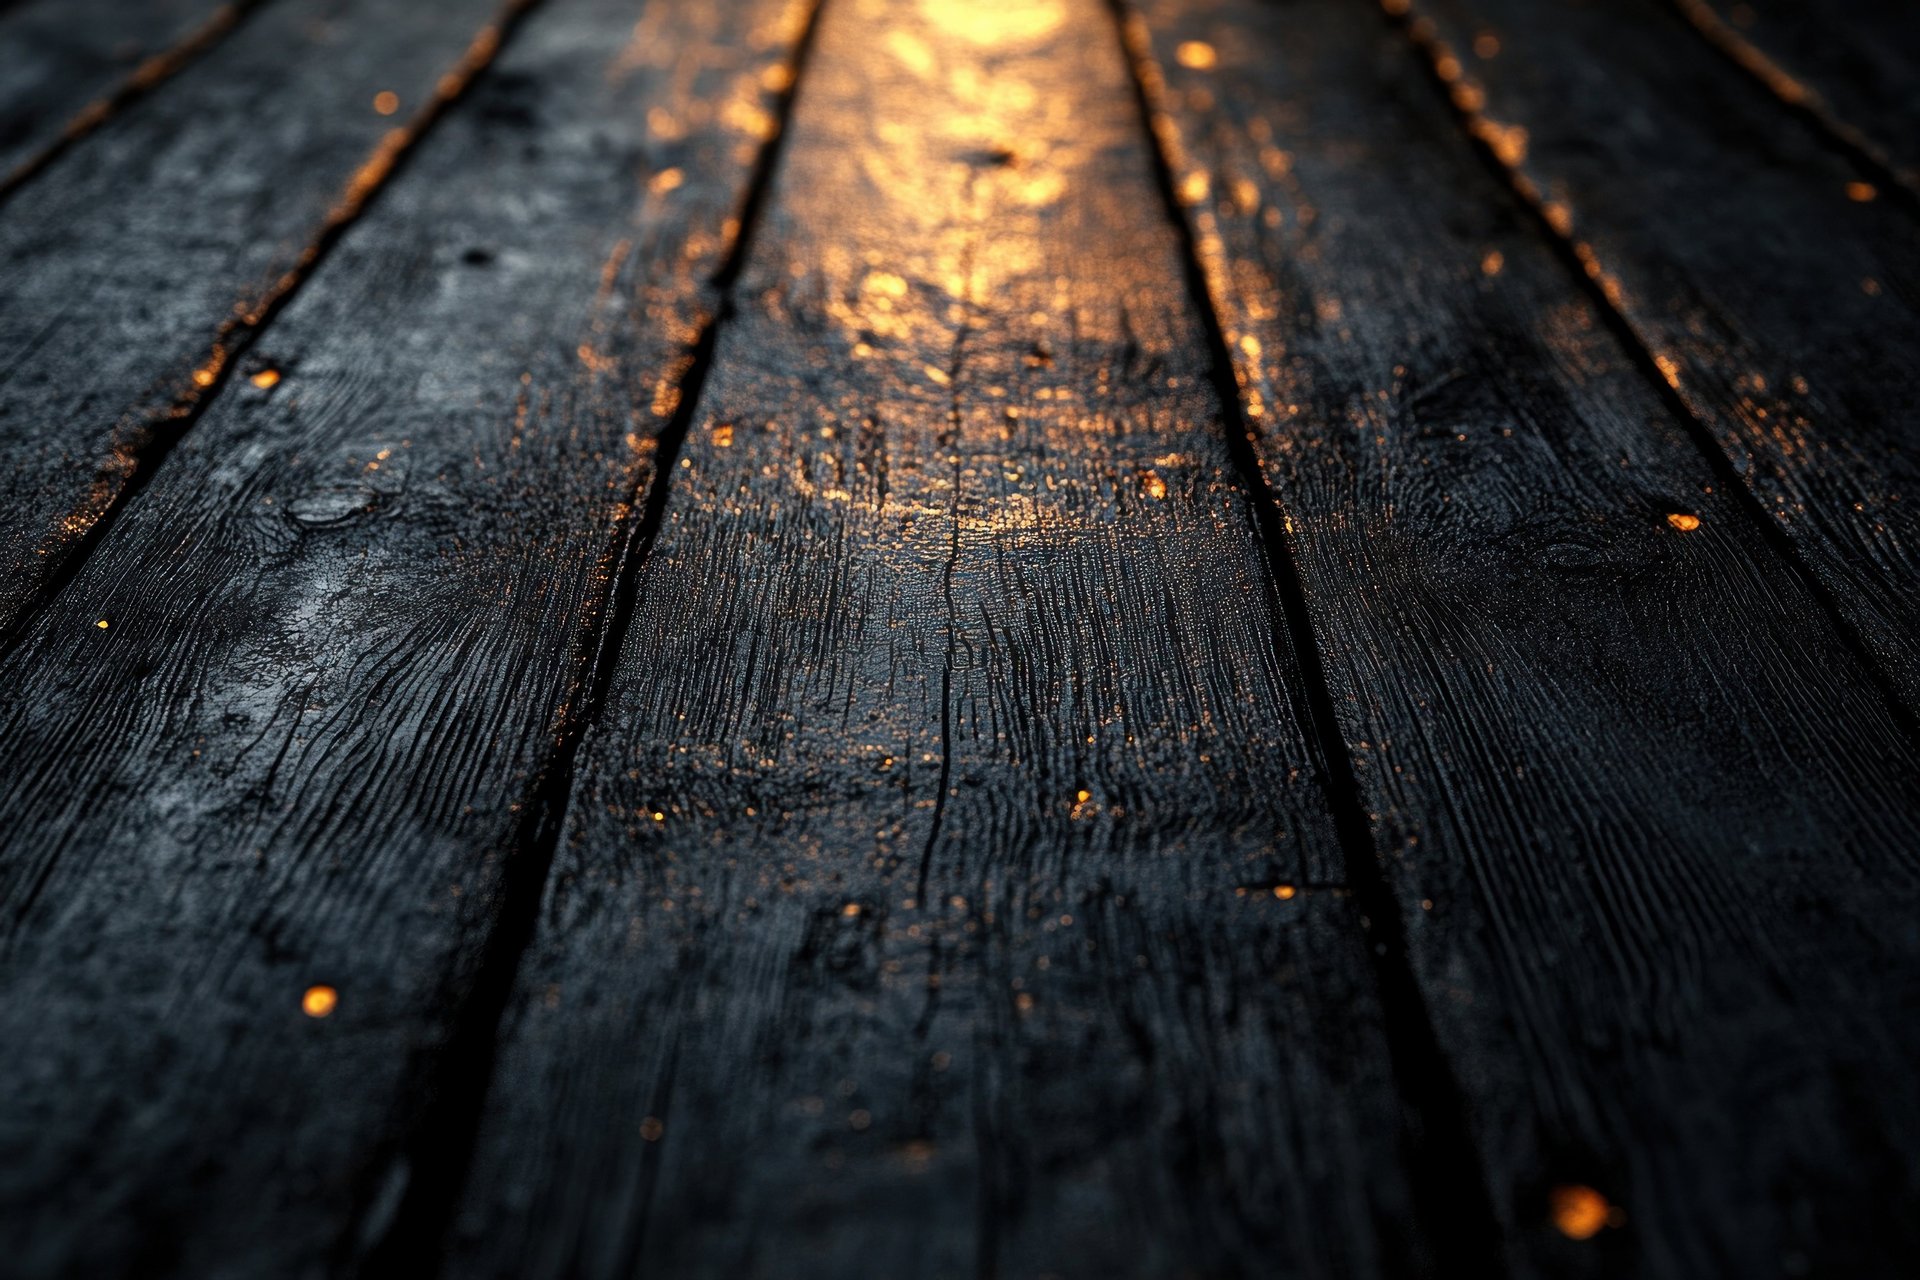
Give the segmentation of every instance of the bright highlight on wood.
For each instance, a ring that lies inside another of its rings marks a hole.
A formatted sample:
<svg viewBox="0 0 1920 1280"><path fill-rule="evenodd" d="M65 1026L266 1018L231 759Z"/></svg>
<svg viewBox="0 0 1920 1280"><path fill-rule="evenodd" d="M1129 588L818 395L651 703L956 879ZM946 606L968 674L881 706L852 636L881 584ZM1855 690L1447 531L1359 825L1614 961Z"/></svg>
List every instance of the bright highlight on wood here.
<svg viewBox="0 0 1920 1280"><path fill-rule="evenodd" d="M302 998L302 1010L307 1016L318 1019L330 1016L336 1009L338 1002L338 994L334 987L326 985L313 985L305 991Z"/></svg>
<svg viewBox="0 0 1920 1280"><path fill-rule="evenodd" d="M1624 1216L1598 1192L1589 1186L1575 1184L1556 1187L1550 1194L1550 1213L1556 1229L1571 1240L1589 1240L1606 1227L1619 1224Z"/></svg>

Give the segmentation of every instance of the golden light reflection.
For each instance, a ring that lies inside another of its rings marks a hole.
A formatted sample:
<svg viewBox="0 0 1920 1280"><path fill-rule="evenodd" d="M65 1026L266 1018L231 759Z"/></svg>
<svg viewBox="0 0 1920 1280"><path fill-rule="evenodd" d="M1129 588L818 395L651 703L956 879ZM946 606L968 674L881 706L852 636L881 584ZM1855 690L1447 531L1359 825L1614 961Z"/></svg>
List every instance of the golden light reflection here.
<svg viewBox="0 0 1920 1280"><path fill-rule="evenodd" d="M1687 513L1672 513L1666 517L1668 525L1681 532L1690 532L1699 528L1702 522L1698 516Z"/></svg>
<svg viewBox="0 0 1920 1280"><path fill-rule="evenodd" d="M943 33L982 46L1007 46L1031 43L1050 35L1065 22L1066 6L1059 0L1039 0L1030 3L997 5L957 2L953 0L921 0L919 8L923 17Z"/></svg>
<svg viewBox="0 0 1920 1280"><path fill-rule="evenodd" d="M250 381L254 387L264 390L276 386L281 379L281 375L276 369L266 368L255 373L251 376Z"/></svg>
<svg viewBox="0 0 1920 1280"><path fill-rule="evenodd" d="M1179 64L1190 69L1205 70L1214 68L1217 64L1217 54L1213 46L1201 41L1189 40L1178 45L1175 56Z"/></svg>
<svg viewBox="0 0 1920 1280"><path fill-rule="evenodd" d="M1854 181L1848 183L1846 187L1846 193L1849 199L1858 203L1865 203L1870 202L1877 198L1878 190L1873 184L1862 181Z"/></svg>
<svg viewBox="0 0 1920 1280"><path fill-rule="evenodd" d="M397 94L391 91L381 91L373 98L373 106L375 111L382 116L391 116L399 110L400 100Z"/></svg>
<svg viewBox="0 0 1920 1280"><path fill-rule="evenodd" d="M338 992L331 986L322 984L309 987L304 993L302 999L302 1009L307 1016L318 1019L330 1016L338 1006Z"/></svg>
<svg viewBox="0 0 1920 1280"><path fill-rule="evenodd" d="M1625 1216L1597 1191L1588 1186L1573 1184L1554 1187L1549 1196L1550 1213L1555 1227L1569 1239L1584 1241L1592 1238L1606 1227L1621 1225Z"/></svg>

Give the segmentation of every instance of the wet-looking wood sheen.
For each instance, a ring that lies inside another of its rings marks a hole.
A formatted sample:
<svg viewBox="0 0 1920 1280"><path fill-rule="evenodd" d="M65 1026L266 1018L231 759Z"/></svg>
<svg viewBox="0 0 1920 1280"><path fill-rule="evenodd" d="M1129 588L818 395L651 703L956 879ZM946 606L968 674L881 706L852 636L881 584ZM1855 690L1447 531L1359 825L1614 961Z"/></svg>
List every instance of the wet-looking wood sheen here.
<svg viewBox="0 0 1920 1280"><path fill-rule="evenodd" d="M880 0L0 1L0 1107L0 1270L23 1276L1896 1276L1920 1246L1920 658L1912 414L1920 344L1915 19L1893 6L1796 0Z"/></svg>

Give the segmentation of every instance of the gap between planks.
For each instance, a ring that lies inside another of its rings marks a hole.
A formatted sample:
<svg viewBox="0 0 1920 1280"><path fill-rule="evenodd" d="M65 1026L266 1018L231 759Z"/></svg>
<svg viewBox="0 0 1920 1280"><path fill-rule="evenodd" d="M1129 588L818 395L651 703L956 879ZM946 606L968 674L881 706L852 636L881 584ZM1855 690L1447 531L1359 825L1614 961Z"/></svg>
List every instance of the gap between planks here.
<svg viewBox="0 0 1920 1280"><path fill-rule="evenodd" d="M1793 539L1739 474L1736 465L1706 423L1669 380L1659 359L1618 303L1609 275L1595 258L1549 210L1547 198L1519 167L1501 155L1496 138L1498 126L1485 116L1458 73L1459 57L1408 0L1379 0L1387 21L1404 35L1425 79L1439 92L1451 116L1499 185L1510 192L1550 249L1583 291L1623 350L1692 441L1716 479L1757 524L1763 538L1820 607L1850 655L1858 660L1883 705L1908 741L1920 747L1920 719L1908 705L1886 667ZM1836 139L1819 129L1821 140L1831 143ZM1843 147L1850 159L1861 159Z"/></svg>
<svg viewBox="0 0 1920 1280"><path fill-rule="evenodd" d="M134 451L129 478L40 588L37 598L20 612L9 633L0 634L0 661L5 661L30 633L34 623L82 571L123 510L139 495L173 451L224 392L239 361L291 303L338 242L349 232L431 131L467 93L508 44L519 23L545 0L506 0L493 19L477 33L458 62L439 81L432 95L407 122L388 131L347 183L327 217L290 268L277 279L257 305L221 324L205 360L193 375L194 389L175 401L163 419L168 429L152 431ZM268 0L247 0L254 9Z"/></svg>
<svg viewBox="0 0 1920 1280"><path fill-rule="evenodd" d="M710 282L717 295L712 317L703 325L678 384L676 411L655 438L654 467L639 474L622 503L630 511L645 500L639 519L616 523L607 587L586 621L591 650L580 696L561 728L545 775L536 788L504 871L500 914L482 951L469 1000L437 1058L458 1065L432 1080L422 1119L397 1161L409 1173L405 1191L381 1215L379 1188L363 1208L358 1235L366 1250L360 1266L369 1275L432 1272L466 1179L494 1069L499 1033L524 955L536 936L540 903L566 829L581 744L604 708L635 609L639 579L662 525L679 456L700 406L721 331L735 315L733 289L749 257L766 198L774 180L822 12L830 0L814 0L788 63L787 86L777 99L772 134L759 148L739 210L740 230Z"/></svg>
<svg viewBox="0 0 1920 1280"><path fill-rule="evenodd" d="M1815 132L1861 170L1892 191L1914 212L1920 212L1920 175L1900 165L1893 156L1840 114L1820 91L1789 72L1730 23L1706 0L1669 0L1702 39L1773 94L1785 107L1812 125Z"/></svg>
<svg viewBox="0 0 1920 1280"><path fill-rule="evenodd" d="M1156 186L1179 243L1186 285L1204 330L1227 447L1255 516L1287 632L1274 636L1276 648L1291 643L1305 688L1303 712L1323 769L1324 787L1372 962L1396 1084L1408 1115L1409 1180L1417 1211L1434 1246L1438 1273L1494 1277L1508 1272L1485 1173L1469 1131L1464 1097L1435 1033L1432 1018L1408 959L1404 919L1379 863L1365 801L1338 720L1298 566L1288 545L1283 506L1256 459L1223 326L1174 177L1177 157L1167 154L1174 141L1156 125L1165 116L1158 71L1126 0L1108 0L1148 144Z"/></svg>
<svg viewBox="0 0 1920 1280"><path fill-rule="evenodd" d="M179 74L227 37L269 0L231 0L221 5L179 40L145 59L110 92L83 107L67 121L56 137L0 177L0 205L82 140L122 113L125 109ZM0 13L13 6L0 3Z"/></svg>

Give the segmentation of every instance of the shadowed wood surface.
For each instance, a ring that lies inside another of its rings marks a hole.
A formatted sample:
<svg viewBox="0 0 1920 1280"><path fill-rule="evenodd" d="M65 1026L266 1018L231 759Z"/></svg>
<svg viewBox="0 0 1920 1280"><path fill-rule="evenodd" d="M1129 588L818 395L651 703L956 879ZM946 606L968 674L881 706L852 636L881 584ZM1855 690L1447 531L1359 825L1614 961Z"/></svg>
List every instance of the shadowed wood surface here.
<svg viewBox="0 0 1920 1280"><path fill-rule="evenodd" d="M1226 0L1153 0L1142 11L1185 164L1178 171L1265 475L1280 499L1375 839L1409 920L1411 953L1445 1050L1464 1067L1468 1105L1516 1273L1762 1274L1796 1256L1819 1274L1853 1274L1911 1227L1918 1186L1886 1175L1920 1134L1914 1095L1871 1083L1920 1051L1911 1023L1920 757L1825 614L1714 471L1500 181L1484 168L1425 87L1405 76L1401 38L1361 6ZM1541 1220L1549 1189L1564 1182L1599 1186L1633 1225L1602 1244L1568 1242ZM1794 1078L1792 1090L1743 1096L1737 1143L1722 1107L1761 1062ZM1891 972L1903 980L1855 984L1836 976Z"/></svg>
<svg viewBox="0 0 1920 1280"><path fill-rule="evenodd" d="M0 638L8 641L131 486L139 484L222 378L270 309L301 282L328 230L351 221L412 137L407 125L460 69L500 0L393 6L381 0L282 0L268 5L192 69L130 107L0 206L0 290L10 302L0 317L0 430L8 443L0 474Z"/></svg>
<svg viewBox="0 0 1920 1280"><path fill-rule="evenodd" d="M577 0L530 19L523 36L277 324L245 372L278 370L274 387L239 377L11 656L0 683L8 758L0 800L4 879L0 1172L7 1256L31 1274L297 1275L378 1244L423 1159L409 1144L499 914L503 864L524 850L555 747L573 728L596 623L669 388L711 306L703 280L722 257L794 29L784 4L657 5L640 18L623 0ZM301 1015L308 985L332 986L341 1008L326 1022Z"/></svg>
<svg viewBox="0 0 1920 1280"><path fill-rule="evenodd" d="M1899 10L1778 0L1260 0L795 0L266 0L209 29L210 5L0 0L1 145L42 155L0 209L0 1248L11 1276L1899 1276L1920 1244L1920 803L1912 468L1914 197L1903 170L1915 39ZM121 93L88 133L43 152L74 111ZM135 84L129 69L165 46L185 52Z"/></svg>
<svg viewBox="0 0 1920 1280"><path fill-rule="evenodd" d="M215 0L25 0L0 9L0 193L24 178L50 150L109 119L119 99L154 86L229 31L250 4L222 4Z"/></svg>
<svg viewBox="0 0 1920 1280"><path fill-rule="evenodd" d="M857 0L830 9L701 410L680 455L664 525L644 568L605 713L584 749L564 848L515 1001L450 1275L1042 1275L1074 1272L1408 1274L1423 1263L1399 1173L1398 1119L1361 941L1298 707L1299 683L1244 495L1236 489L1170 226L1127 214L1154 201L1148 153L1120 49L1094 0L1006 10L986 0L921 7Z"/></svg>
<svg viewBox="0 0 1920 1280"><path fill-rule="evenodd" d="M1671 0L1709 40L1788 103L1808 113L1843 144L1880 167L1920 199L1920 20L1905 0Z"/></svg>
<svg viewBox="0 0 1920 1280"><path fill-rule="evenodd" d="M1859 169L1755 80L1706 50L1680 19L1654 0L1588 5L1582 0L1417 0L1412 27L1490 157L1512 174L1684 406L1725 452L1733 472L1818 578L1910 708L1920 711L1920 509L1912 500L1920 474L1914 443L1920 388L1919 240L1912 208L1877 194ZM1471 53L1475 40L1489 33L1499 46L1492 58Z"/></svg>

